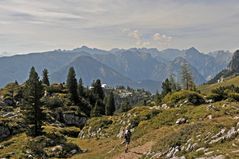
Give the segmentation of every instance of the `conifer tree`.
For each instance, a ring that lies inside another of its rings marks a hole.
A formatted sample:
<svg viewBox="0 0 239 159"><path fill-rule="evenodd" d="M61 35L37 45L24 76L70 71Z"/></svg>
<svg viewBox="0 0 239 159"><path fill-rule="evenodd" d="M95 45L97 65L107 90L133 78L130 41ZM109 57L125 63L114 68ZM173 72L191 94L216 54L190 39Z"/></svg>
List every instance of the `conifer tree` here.
<svg viewBox="0 0 239 159"><path fill-rule="evenodd" d="M177 85L177 83L175 79L173 74L172 73L169 77L169 81L171 85L171 91L173 92L178 90Z"/></svg>
<svg viewBox="0 0 239 159"><path fill-rule="evenodd" d="M193 81L193 78L190 70L187 64L185 62L181 67L181 68L182 84L183 88L187 90L195 90L196 87Z"/></svg>
<svg viewBox="0 0 239 159"><path fill-rule="evenodd" d="M154 101L155 99L156 104L159 105L161 103L162 99L161 95L159 93L157 89L155 96Z"/></svg>
<svg viewBox="0 0 239 159"><path fill-rule="evenodd" d="M67 80L66 84L67 82L67 86L69 93L69 97L71 101L75 104L78 104L79 100L77 89L77 81L75 71L73 67L70 67L68 73Z"/></svg>
<svg viewBox="0 0 239 159"><path fill-rule="evenodd" d="M129 101L125 101L121 106L120 111L122 112L126 112L130 110L131 108L130 103L129 105Z"/></svg>
<svg viewBox="0 0 239 159"><path fill-rule="evenodd" d="M105 114L108 115L113 115L115 111L115 104L114 95L112 91L109 96L110 97L107 97L105 108Z"/></svg>
<svg viewBox="0 0 239 159"><path fill-rule="evenodd" d="M43 131L42 124L43 120L45 116L43 112L42 111L42 107L41 109L42 104L40 100L43 96L44 93L43 90L42 82L39 79L39 77L34 67L32 67L30 73L29 78L26 82L26 83L24 87L23 100L24 98L23 111L24 109L23 115L24 113L25 120L28 126L28 135L34 136L38 136L42 134L42 129Z"/></svg>
<svg viewBox="0 0 239 159"><path fill-rule="evenodd" d="M84 97L84 88L82 79L80 77L78 87L78 94L80 97Z"/></svg>
<svg viewBox="0 0 239 159"><path fill-rule="evenodd" d="M43 76L42 83L48 86L50 85L48 74L48 70L46 69L44 69L43 72Z"/></svg>
<svg viewBox="0 0 239 159"><path fill-rule="evenodd" d="M94 117L98 117L102 115L102 102L101 104L100 100L97 100L94 107L93 108L91 112L91 116Z"/></svg>
<svg viewBox="0 0 239 159"><path fill-rule="evenodd" d="M101 82L98 78L93 84L93 92L95 96L97 99L101 99L103 102L104 96L104 92L101 85Z"/></svg>
<svg viewBox="0 0 239 159"><path fill-rule="evenodd" d="M172 92L171 84L168 78L162 83L162 96L164 96L171 92Z"/></svg>

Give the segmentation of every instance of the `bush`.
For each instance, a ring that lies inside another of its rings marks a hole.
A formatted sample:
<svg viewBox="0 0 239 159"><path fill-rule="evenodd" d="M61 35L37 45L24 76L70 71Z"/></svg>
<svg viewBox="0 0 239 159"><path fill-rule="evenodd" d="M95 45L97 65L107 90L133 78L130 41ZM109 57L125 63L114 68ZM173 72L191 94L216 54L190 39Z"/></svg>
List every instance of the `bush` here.
<svg viewBox="0 0 239 159"><path fill-rule="evenodd" d="M239 87L233 86L235 85L229 85L231 86L219 87L217 88L212 90L212 94L206 98L211 99L215 102L225 100L227 99L235 101L239 101L238 95L239 93Z"/></svg>
<svg viewBox="0 0 239 159"><path fill-rule="evenodd" d="M219 87L217 88L212 90L212 93L215 95L211 97L214 97L214 101L219 101L227 99L227 95L226 88L224 87Z"/></svg>
<svg viewBox="0 0 239 159"><path fill-rule="evenodd" d="M212 94L208 96L207 97L208 100L213 100L213 102L215 102L223 100L222 96L221 96L217 94Z"/></svg>
<svg viewBox="0 0 239 159"><path fill-rule="evenodd" d="M52 108L56 108L64 106L63 105L63 104L62 100L58 97L50 97L52 98L48 98L45 100L47 107Z"/></svg>
<svg viewBox="0 0 239 159"><path fill-rule="evenodd" d="M189 102L195 105L199 105L204 103L205 102L204 98L200 95L196 93L191 93L193 94L188 94L188 98L187 96Z"/></svg>
<svg viewBox="0 0 239 159"><path fill-rule="evenodd" d="M64 88L62 84L53 84L50 86L48 86L46 90L47 90L47 92L51 94L56 93L63 93Z"/></svg>
<svg viewBox="0 0 239 159"><path fill-rule="evenodd" d="M228 95L228 99L231 101L239 101L239 93L231 93Z"/></svg>
<svg viewBox="0 0 239 159"><path fill-rule="evenodd" d="M205 101L203 97L199 94L195 92L186 90L182 90L182 91L175 92L167 95L163 98L163 102L168 104L172 106L178 103L183 100L187 101L192 104L196 105L203 104Z"/></svg>

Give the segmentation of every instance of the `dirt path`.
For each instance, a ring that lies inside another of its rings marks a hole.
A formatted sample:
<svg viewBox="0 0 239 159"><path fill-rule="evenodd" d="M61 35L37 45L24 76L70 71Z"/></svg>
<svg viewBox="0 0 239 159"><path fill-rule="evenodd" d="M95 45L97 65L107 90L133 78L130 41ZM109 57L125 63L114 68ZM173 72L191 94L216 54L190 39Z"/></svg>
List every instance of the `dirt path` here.
<svg viewBox="0 0 239 159"><path fill-rule="evenodd" d="M114 157L113 159L137 159L144 155L146 153L150 151L153 144L153 142L151 141L149 142L148 142L143 145L131 148L130 148L128 153L124 153L124 152Z"/></svg>

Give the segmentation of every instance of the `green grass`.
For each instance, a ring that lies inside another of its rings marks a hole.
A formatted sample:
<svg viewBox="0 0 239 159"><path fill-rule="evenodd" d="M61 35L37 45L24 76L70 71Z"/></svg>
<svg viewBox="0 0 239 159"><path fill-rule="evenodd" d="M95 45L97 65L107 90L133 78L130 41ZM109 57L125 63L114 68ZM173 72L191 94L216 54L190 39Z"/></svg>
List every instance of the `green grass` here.
<svg viewBox="0 0 239 159"><path fill-rule="evenodd" d="M223 127L228 129L236 125L238 121L233 118L239 114L239 105L236 103L221 101L223 102L212 103L218 110L208 110L208 104L199 105L199 106L186 105L179 108L172 108L164 110L152 110L147 107L139 107L133 109L127 113L119 114L111 117L106 116L93 118L89 120L85 129L91 127L96 130L100 127L109 135L108 137L84 139L67 137L68 142L76 143L81 149L87 149L88 151L82 154L78 154L72 157L74 159L78 158L81 159L96 159L111 158L123 152L124 146L122 145L118 146L123 140L115 137L123 125L119 122L130 120L140 120L139 125L134 130L130 147L136 147L151 141L155 142L152 148L152 151L163 151L176 144L184 145L187 140L192 138L192 142L197 142L202 147L206 147L210 150L214 151L217 154L228 154L229 157L234 158L239 157L231 151L238 149L239 145L239 139L238 142L238 147L233 147L232 144L236 142L236 140L228 141L221 143L210 145L205 144L204 142L209 132L213 135L220 131ZM0 143L1 144L13 141L13 143L0 150L0 154L5 154L13 151L17 152L14 158L18 158L22 148L26 142L27 138L25 134L23 133L8 139ZM80 129L76 127L71 127L59 128L51 126L45 126L45 132L75 131L79 131ZM193 151L195 152L179 152L189 158L194 158L199 157L203 154ZM188 119L188 123L180 125L175 124L176 120L182 117ZM213 119L209 120L207 115L212 115ZM201 141L198 141L197 135L201 135ZM118 147L110 153L107 153L116 146ZM223 107L224 103L228 106ZM130 113L130 117L126 115Z"/></svg>
<svg viewBox="0 0 239 159"><path fill-rule="evenodd" d="M237 86L239 86L239 76L234 77L227 78L221 83L209 84L205 84L201 86L198 88L201 92L202 94L207 95L211 94L211 92L212 90L221 86L228 86L233 84Z"/></svg>

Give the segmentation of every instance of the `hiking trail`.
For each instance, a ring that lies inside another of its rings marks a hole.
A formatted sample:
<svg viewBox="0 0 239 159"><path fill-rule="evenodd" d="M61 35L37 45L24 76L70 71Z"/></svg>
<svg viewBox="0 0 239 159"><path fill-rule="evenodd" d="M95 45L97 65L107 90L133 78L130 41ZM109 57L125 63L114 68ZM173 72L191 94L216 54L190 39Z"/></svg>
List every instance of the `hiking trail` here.
<svg viewBox="0 0 239 159"><path fill-rule="evenodd" d="M150 151L153 144L153 142L151 141L149 142L148 142L140 146L134 147L133 148L129 147L129 149L128 153L125 153L123 152L119 154L112 158L115 159L137 159L144 155L145 154Z"/></svg>

